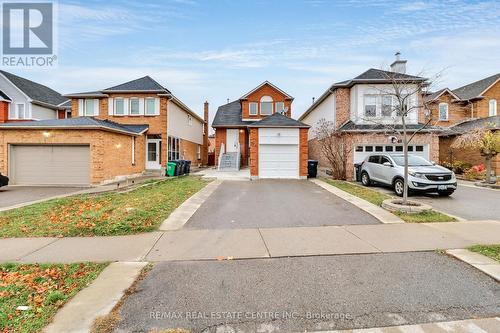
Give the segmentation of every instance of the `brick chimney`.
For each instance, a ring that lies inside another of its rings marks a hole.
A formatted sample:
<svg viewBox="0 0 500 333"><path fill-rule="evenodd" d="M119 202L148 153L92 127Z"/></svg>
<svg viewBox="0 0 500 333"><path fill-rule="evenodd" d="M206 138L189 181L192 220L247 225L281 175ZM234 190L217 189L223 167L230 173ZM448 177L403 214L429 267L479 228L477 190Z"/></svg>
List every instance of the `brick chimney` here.
<svg viewBox="0 0 500 333"><path fill-rule="evenodd" d="M203 136L202 157L201 161L203 166L207 166L208 164L208 147L209 125L209 105L208 101L204 101L204 115Z"/></svg>
<svg viewBox="0 0 500 333"><path fill-rule="evenodd" d="M395 60L391 65L391 71L394 72L404 74L406 73L406 65L407 61L405 60L401 60L400 58L401 54L402 53L398 52L396 53L395 54Z"/></svg>

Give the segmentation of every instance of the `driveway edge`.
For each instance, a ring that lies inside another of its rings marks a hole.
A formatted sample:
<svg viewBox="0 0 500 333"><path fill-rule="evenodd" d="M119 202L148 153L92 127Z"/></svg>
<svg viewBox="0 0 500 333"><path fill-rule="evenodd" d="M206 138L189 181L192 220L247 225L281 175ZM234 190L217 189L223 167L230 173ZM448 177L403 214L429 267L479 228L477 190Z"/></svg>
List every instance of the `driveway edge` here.
<svg viewBox="0 0 500 333"><path fill-rule="evenodd" d="M378 220L382 223L386 224L405 223L403 220L391 213L382 208L375 205L363 199L357 197L344 191L337 188L321 180L317 179L310 179L310 181L321 187L331 193L347 201L376 218Z"/></svg>
<svg viewBox="0 0 500 333"><path fill-rule="evenodd" d="M462 261L474 267L479 270L488 275L500 283L500 263L479 253L473 252L466 249L452 249L450 250L446 250L446 253L452 256L457 259Z"/></svg>
<svg viewBox="0 0 500 333"><path fill-rule="evenodd" d="M221 180L215 180L208 184L202 189L189 198L173 211L163 222L159 228L160 231L171 231L181 229L199 208L210 196L218 187L222 182Z"/></svg>
<svg viewBox="0 0 500 333"><path fill-rule="evenodd" d="M65 305L58 311L53 320L43 331L45 333L56 333L63 332L72 333L89 332L94 321L98 317L108 314L121 299L126 291L134 282L148 262L115 262L106 267L101 273L89 286L78 293Z"/></svg>

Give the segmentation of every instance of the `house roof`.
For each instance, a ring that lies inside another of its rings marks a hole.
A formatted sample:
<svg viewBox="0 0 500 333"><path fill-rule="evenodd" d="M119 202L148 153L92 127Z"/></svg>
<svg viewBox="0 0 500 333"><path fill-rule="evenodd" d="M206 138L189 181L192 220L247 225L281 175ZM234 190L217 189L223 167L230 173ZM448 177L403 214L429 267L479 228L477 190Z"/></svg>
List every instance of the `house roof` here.
<svg viewBox="0 0 500 333"><path fill-rule="evenodd" d="M238 100L234 101L218 107L216 114L212 123L212 127L224 127L231 126L240 127L244 127L252 123L254 121L242 121L242 113L241 102Z"/></svg>
<svg viewBox="0 0 500 333"><path fill-rule="evenodd" d="M427 102L431 102L437 100L438 100L439 97L446 92L447 92L455 98L458 99L460 99L461 98L454 93L454 92L447 88L444 88L432 93L431 93L424 97L425 101Z"/></svg>
<svg viewBox="0 0 500 333"><path fill-rule="evenodd" d="M357 84L366 83L378 84L385 83L390 83L394 81L413 82L418 82L422 83L428 80L422 77L399 73L371 68L352 79L341 81L333 84L298 118L302 120L308 115L330 95L331 95L336 88L349 88Z"/></svg>
<svg viewBox="0 0 500 333"><path fill-rule="evenodd" d="M141 91L156 92L162 92L170 94L171 92L149 76L144 76L144 77L126 82L109 88L104 89L102 92L117 92L130 91L137 92Z"/></svg>
<svg viewBox="0 0 500 333"><path fill-rule="evenodd" d="M248 127L290 127L309 128L310 126L306 124L288 117L280 113L277 112L273 114L266 117L261 120L253 122L252 124L248 125Z"/></svg>
<svg viewBox="0 0 500 333"><path fill-rule="evenodd" d="M0 98L4 100L11 101L12 101L9 96L4 93L4 92L0 90Z"/></svg>
<svg viewBox="0 0 500 333"><path fill-rule="evenodd" d="M275 89L284 95L285 95L286 98L289 99L293 100L294 98L293 97L282 90L275 85L270 82L266 80L267 81L265 81L250 91L241 97L239 98L241 99L245 99L251 94L261 88L262 86L267 85L268 85Z"/></svg>
<svg viewBox="0 0 500 333"><path fill-rule="evenodd" d="M398 124L394 125L374 124L356 124L349 120L340 127L339 130L347 132L377 132L397 130L402 130L402 125ZM443 130L439 127L433 126L427 126L424 124L419 123L417 124L407 124L406 127L409 131L413 131L420 130L423 132L433 132Z"/></svg>
<svg viewBox="0 0 500 333"><path fill-rule="evenodd" d="M461 100L468 100L482 97L481 95L490 87L500 79L500 73L499 73L483 79L469 84L461 87L454 90L453 91L456 95L460 97Z"/></svg>
<svg viewBox="0 0 500 333"><path fill-rule="evenodd" d="M51 106L56 107L60 104L65 102L68 99L56 91L48 87L43 85L21 77L5 71L1 70L0 69L0 73L3 75L13 84L31 99Z"/></svg>
<svg viewBox="0 0 500 333"><path fill-rule="evenodd" d="M76 129L100 129L132 135L139 135L144 133L150 126L146 124L136 125L126 125L107 120L103 120L91 117L75 117L77 118L59 119L53 119L36 121L22 122L13 122L0 124L0 129Z"/></svg>
<svg viewBox="0 0 500 333"><path fill-rule="evenodd" d="M500 129L500 116L494 116L490 117L471 119L464 121L449 127L444 130L441 136L450 136L459 135L471 131L481 128L491 128Z"/></svg>

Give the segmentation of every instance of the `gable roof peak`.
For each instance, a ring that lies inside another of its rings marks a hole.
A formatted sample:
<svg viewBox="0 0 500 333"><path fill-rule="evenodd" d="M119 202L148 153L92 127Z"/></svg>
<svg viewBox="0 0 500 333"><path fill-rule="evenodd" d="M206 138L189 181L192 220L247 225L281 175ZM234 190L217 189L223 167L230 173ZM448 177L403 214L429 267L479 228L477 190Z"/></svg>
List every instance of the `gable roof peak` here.
<svg viewBox="0 0 500 333"><path fill-rule="evenodd" d="M270 86L274 89L281 93L288 99L289 99L293 100L294 98L290 95L279 88L275 85L270 82L271 81L266 80L260 84L256 87L241 97L240 96L240 100L242 99L246 99L249 95L256 91L265 85L269 85Z"/></svg>
<svg viewBox="0 0 500 333"><path fill-rule="evenodd" d="M107 88L102 90L103 92L130 91L152 91L159 92L172 93L164 87L159 83L148 75L132 80L131 80L121 84Z"/></svg>

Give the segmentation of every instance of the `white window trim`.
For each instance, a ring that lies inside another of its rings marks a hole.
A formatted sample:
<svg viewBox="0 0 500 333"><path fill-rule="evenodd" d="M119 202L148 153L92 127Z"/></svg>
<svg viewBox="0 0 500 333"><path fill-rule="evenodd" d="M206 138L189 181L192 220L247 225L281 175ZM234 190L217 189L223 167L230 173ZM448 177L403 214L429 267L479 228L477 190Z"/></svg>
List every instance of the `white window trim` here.
<svg viewBox="0 0 500 333"><path fill-rule="evenodd" d="M267 96L263 96L260 98L260 102L259 109L260 115L266 115L264 116L272 115L274 112L274 101L272 98L272 97L265 95ZM262 113L262 104L264 103L269 103L271 106L271 111L269 114L265 113Z"/></svg>
<svg viewBox="0 0 500 333"><path fill-rule="evenodd" d="M191 126L193 125L193 120L192 116L188 114L187 117L188 121L188 125Z"/></svg>
<svg viewBox="0 0 500 333"><path fill-rule="evenodd" d="M128 115L133 117L140 116L141 116L140 103L140 99L137 97L130 97L129 100L129 113ZM138 105L138 113L132 113L132 103L133 101L137 101Z"/></svg>
<svg viewBox="0 0 500 333"><path fill-rule="evenodd" d="M84 99L83 102L83 106L84 110L83 115L86 116L95 116L95 107L94 103L96 103L96 100L94 99ZM92 110L90 114L87 109L87 101L92 101Z"/></svg>
<svg viewBox="0 0 500 333"><path fill-rule="evenodd" d="M136 137L132 137L131 139L132 139L131 147L132 161L132 165L135 165L135 149Z"/></svg>
<svg viewBox="0 0 500 333"><path fill-rule="evenodd" d="M8 119L12 119L15 120L19 119L23 120L30 119L26 105L26 103L15 103L13 106L11 102L9 109L8 115ZM19 118L18 106L21 106L19 105L23 105L24 111L24 116L23 118ZM11 107L14 106L13 111L12 109L14 117L10 117L11 113Z"/></svg>
<svg viewBox="0 0 500 333"><path fill-rule="evenodd" d="M147 116L153 116L157 115L156 110L156 102L154 97L146 97L144 100L144 115ZM147 110L148 101L153 101L153 106L152 113L148 113Z"/></svg>
<svg viewBox="0 0 500 333"><path fill-rule="evenodd" d="M378 109L378 104L379 97L377 97L381 95L371 94L364 94L363 97L363 117L370 118L376 118L378 115L379 114ZM366 113L366 106L369 105L375 105L375 115L371 116L368 116ZM375 98L375 104L367 104L367 99L370 98Z"/></svg>
<svg viewBox="0 0 500 333"><path fill-rule="evenodd" d="M258 115L259 111L259 103L255 102L249 102L249 111L249 115ZM252 113L251 111L251 107L250 107L251 105L255 105L255 113Z"/></svg>
<svg viewBox="0 0 500 333"><path fill-rule="evenodd" d="M448 121L449 119L449 107L448 103L439 103L438 108L438 115L439 121ZM442 118L441 113L441 106L445 106L446 108L446 118Z"/></svg>
<svg viewBox="0 0 500 333"><path fill-rule="evenodd" d="M497 104L497 100L495 99L490 99L489 102L489 113L488 113L490 117L492 116L496 116L498 113Z"/></svg>
<svg viewBox="0 0 500 333"><path fill-rule="evenodd" d="M114 115L117 116L126 116L125 107L125 99L122 97L118 97L114 98ZM121 114L119 114L115 111L117 111L117 101L118 101L120 100L122 101L123 109L123 113Z"/></svg>
<svg viewBox="0 0 500 333"><path fill-rule="evenodd" d="M282 110L280 111L284 111L285 109L285 103L283 102L275 102L275 109L276 111L274 112L280 112L279 107L278 109L278 104L281 104L282 106Z"/></svg>
<svg viewBox="0 0 500 333"><path fill-rule="evenodd" d="M380 98L380 116L386 118L388 118L393 116L394 106L394 99L392 95L382 94ZM388 97L391 99L390 108L391 114L388 116L384 115L383 113L383 109L384 103L383 105L384 99L384 97Z"/></svg>

